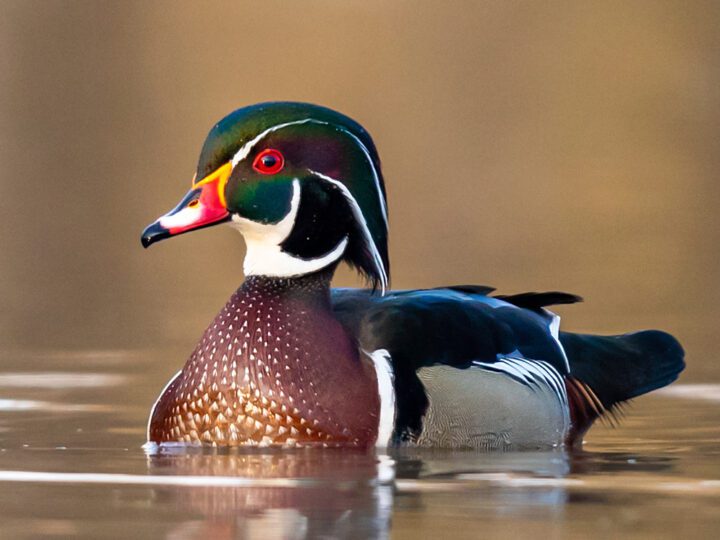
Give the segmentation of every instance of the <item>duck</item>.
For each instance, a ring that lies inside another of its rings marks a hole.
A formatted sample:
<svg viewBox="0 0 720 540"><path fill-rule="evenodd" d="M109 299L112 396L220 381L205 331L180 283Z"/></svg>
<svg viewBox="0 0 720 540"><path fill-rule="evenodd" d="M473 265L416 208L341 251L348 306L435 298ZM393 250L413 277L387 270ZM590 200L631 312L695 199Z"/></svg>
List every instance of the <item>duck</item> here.
<svg viewBox="0 0 720 540"><path fill-rule="evenodd" d="M182 369L168 382L150 411L147 440L154 445L388 448L406 446L441 448L510 449L578 446L597 418L612 418L626 401L674 382L685 366L683 348L672 335L655 329L610 336L560 332L560 319L548 307L580 302L580 296L556 291L502 295L483 285L461 285L415 290L390 290L387 196L378 152L369 133L356 120L329 108L301 102L268 102L236 109L213 126L203 144L191 189L174 208L144 229L140 240L145 248L161 240L224 223L238 230L245 240L244 281L207 328ZM330 283L339 264L347 263L366 280L366 288L333 288Z"/></svg>

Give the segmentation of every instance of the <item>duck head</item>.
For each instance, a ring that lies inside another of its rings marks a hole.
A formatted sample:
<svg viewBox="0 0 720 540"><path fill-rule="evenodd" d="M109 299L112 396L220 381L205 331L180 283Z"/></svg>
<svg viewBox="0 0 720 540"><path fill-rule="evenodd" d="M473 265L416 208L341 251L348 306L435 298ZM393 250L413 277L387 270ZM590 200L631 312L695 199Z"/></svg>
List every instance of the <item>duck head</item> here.
<svg viewBox="0 0 720 540"><path fill-rule="evenodd" d="M260 104L236 110L224 118L211 129L204 143L191 189L176 207L146 228L141 239L144 247L165 238L225 222L239 230L244 237L247 247L244 268L245 274L286 277L308 274L344 261L355 267L377 287L386 290L389 278L386 195L377 152L370 136L356 121L329 109L305 103L276 102Z"/></svg>

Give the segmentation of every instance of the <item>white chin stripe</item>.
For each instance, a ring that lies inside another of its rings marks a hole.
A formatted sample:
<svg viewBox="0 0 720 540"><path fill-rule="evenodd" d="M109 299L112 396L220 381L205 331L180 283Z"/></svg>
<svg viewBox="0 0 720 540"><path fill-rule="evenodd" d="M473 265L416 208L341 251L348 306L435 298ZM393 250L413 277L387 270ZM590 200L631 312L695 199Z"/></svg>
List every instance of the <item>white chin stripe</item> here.
<svg viewBox="0 0 720 540"><path fill-rule="evenodd" d="M392 370L390 353L384 349L378 349L371 353L365 352L371 359L376 373L380 403L380 415L378 427L378 436L376 442L376 447L384 448L390 445L391 439L395 426L395 416L396 412L394 382L394 374Z"/></svg>
<svg viewBox="0 0 720 540"><path fill-rule="evenodd" d="M302 259L291 255L283 251L281 247L282 242L289 236L294 226L300 202L300 193L301 189L299 179L294 179L293 184L293 191L290 210L282 220L274 224L262 224L233 214L231 223L244 237L247 249L244 261L244 272L245 276L254 275L260 275L276 277L289 277L311 273L321 269L340 259L345 251L348 243L348 237L344 238L329 252L319 258L309 259Z"/></svg>

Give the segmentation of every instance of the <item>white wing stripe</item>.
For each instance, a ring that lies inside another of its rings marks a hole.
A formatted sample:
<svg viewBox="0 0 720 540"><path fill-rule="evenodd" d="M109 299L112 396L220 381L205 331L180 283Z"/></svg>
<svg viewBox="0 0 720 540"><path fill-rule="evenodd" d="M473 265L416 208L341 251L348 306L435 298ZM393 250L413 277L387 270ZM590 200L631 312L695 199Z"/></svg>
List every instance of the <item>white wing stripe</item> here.
<svg viewBox="0 0 720 540"><path fill-rule="evenodd" d="M552 384L557 394L561 395L565 394L564 388L565 390L564 382L561 377L555 369L545 362L540 361L535 365L547 374L549 382Z"/></svg>
<svg viewBox="0 0 720 540"><path fill-rule="evenodd" d="M543 361L500 356L496 362L483 362L475 361L471 364L492 371L505 373L517 380L531 387L539 383L547 385L564 405L568 405L567 393L562 375L551 365Z"/></svg>

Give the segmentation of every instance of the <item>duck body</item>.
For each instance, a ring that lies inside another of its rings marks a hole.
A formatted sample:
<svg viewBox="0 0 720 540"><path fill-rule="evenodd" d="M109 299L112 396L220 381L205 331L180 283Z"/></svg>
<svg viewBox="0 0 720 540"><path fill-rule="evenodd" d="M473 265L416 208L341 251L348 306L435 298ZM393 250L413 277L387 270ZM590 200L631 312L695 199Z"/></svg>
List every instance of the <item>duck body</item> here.
<svg viewBox="0 0 720 540"><path fill-rule="evenodd" d="M578 302L580 297L559 292L498 296L487 286L462 286L406 291L388 291L387 211L378 155L370 137L358 123L329 109L300 103L268 103L237 110L213 127L205 143L192 188L178 206L143 231L144 247L164 238L220 223L230 223L246 238L245 281L207 329L182 370L168 383L151 411L147 440L161 444L205 444L223 446L311 445L360 447L400 445L482 449L539 447L577 444L594 421L624 401L673 382L684 366L682 348L672 336L655 330L617 336L592 336L559 332L559 318L546 309L549 305ZM372 283L371 289L331 289L330 282L339 262L348 262Z"/></svg>

